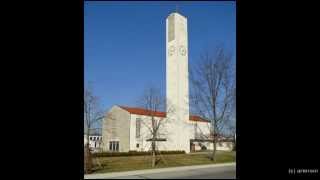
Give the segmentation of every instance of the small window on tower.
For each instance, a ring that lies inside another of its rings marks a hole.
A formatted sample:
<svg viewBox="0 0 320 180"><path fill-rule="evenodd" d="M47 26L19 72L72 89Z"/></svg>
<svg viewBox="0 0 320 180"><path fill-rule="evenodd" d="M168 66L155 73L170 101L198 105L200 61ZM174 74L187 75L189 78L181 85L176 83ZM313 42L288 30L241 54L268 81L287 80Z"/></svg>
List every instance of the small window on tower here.
<svg viewBox="0 0 320 180"><path fill-rule="evenodd" d="M168 40L169 42L173 40L174 40L175 36L174 38L174 27L175 29L174 24L174 15L170 15L168 19Z"/></svg>
<svg viewBox="0 0 320 180"><path fill-rule="evenodd" d="M139 144L136 144L136 147L139 148Z"/></svg>

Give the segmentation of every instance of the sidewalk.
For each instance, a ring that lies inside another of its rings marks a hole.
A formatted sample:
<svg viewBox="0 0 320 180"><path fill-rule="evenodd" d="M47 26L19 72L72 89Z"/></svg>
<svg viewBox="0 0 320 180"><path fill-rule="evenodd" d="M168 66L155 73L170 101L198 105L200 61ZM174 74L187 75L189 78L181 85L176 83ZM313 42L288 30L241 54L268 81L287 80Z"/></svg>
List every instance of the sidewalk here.
<svg viewBox="0 0 320 180"><path fill-rule="evenodd" d="M184 170L192 170L206 168L212 167L212 168L216 167L233 166L237 164L234 162L232 163L226 163L216 164L198 165L190 166L176 167L164 168L152 169L142 170L130 171L122 172L106 173L92 174L84 175L84 179L104 179L120 177L125 176L131 176L145 174L160 173L164 172L168 172Z"/></svg>

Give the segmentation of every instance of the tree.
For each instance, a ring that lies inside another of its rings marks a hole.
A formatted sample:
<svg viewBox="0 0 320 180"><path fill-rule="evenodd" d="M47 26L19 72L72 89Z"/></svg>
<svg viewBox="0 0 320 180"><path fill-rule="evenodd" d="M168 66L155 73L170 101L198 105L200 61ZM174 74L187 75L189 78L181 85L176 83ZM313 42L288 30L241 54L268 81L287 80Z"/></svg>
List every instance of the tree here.
<svg viewBox="0 0 320 180"><path fill-rule="evenodd" d="M152 167L155 167L156 163L158 146L158 141L162 141L166 139L167 132L164 127L166 126L164 125L169 123L168 119L163 119L166 117L159 117L159 112L165 110L166 108L165 109L166 104L165 99L161 94L159 89L158 89L153 86L151 86L146 88L144 93L142 97L140 98L139 102L139 106L146 110L148 119L144 120L141 120L142 124L148 129L146 136L146 137L151 143L152 163ZM149 123L151 118L151 124ZM167 108L170 109L172 108Z"/></svg>
<svg viewBox="0 0 320 180"><path fill-rule="evenodd" d="M85 172L88 173L90 172L93 166L93 164L89 143L89 136L92 132L93 131L98 129L100 129L95 126L104 118L104 112L101 110L99 102L99 98L93 94L93 92L91 86L87 87L85 87L84 92L84 132L86 135L86 140L84 156L85 156Z"/></svg>
<svg viewBox="0 0 320 180"><path fill-rule="evenodd" d="M231 55L225 52L224 48L219 45L213 52L207 51L200 56L200 61L192 68L190 78L192 87L191 96L192 107L194 111L203 117L211 121L210 132L210 139L212 139L213 147L213 151L211 156L211 160L215 161L216 148L216 144L218 140L218 135L221 133L226 121L231 118L234 111L235 106L235 70L234 65L232 62Z"/></svg>

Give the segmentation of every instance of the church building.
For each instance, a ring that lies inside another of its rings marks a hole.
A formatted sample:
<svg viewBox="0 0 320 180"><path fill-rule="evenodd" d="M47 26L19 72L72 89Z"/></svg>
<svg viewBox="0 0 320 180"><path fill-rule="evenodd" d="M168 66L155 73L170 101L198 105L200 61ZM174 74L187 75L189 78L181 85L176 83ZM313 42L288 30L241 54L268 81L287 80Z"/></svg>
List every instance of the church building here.
<svg viewBox="0 0 320 180"><path fill-rule="evenodd" d="M166 107L174 107L174 112L166 108L166 112L153 112L156 119L160 121L165 121L170 119L170 123L160 130L165 132L158 134L160 138L163 134L163 141L156 142L158 150L179 150L187 152L203 149L213 149L212 143L207 141L195 141L202 137L210 137L210 133L211 123L201 117L189 114L189 100L188 55L188 39L187 18L176 12L169 15L166 19L166 99L167 103ZM103 121L102 128L102 133L103 149L106 151L117 151L121 152L136 151L147 151L151 149L150 134L148 131L151 125L150 111L142 108L122 106L114 105L108 112ZM229 143L218 146L218 150L228 150L232 149Z"/></svg>

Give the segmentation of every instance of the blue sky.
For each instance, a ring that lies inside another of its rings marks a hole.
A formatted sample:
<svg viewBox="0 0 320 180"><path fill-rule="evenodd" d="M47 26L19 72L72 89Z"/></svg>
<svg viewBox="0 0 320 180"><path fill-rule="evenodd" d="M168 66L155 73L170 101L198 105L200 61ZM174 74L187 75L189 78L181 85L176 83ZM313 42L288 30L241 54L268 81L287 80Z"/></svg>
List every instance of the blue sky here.
<svg viewBox="0 0 320 180"><path fill-rule="evenodd" d="M143 90L150 84L156 84L165 94L165 19L171 12L175 11L177 3L164 1L160 2L90 2L86 1L84 7L84 73L85 83L92 82L93 90L96 95L100 97L100 102L103 109L107 110L112 106L117 104L131 106L136 106L138 98L143 94ZM214 48L221 43L235 58L236 50L236 9L235 2L207 2L178 2L178 12L188 18L189 58L189 69L198 60L201 53L208 48Z"/></svg>

